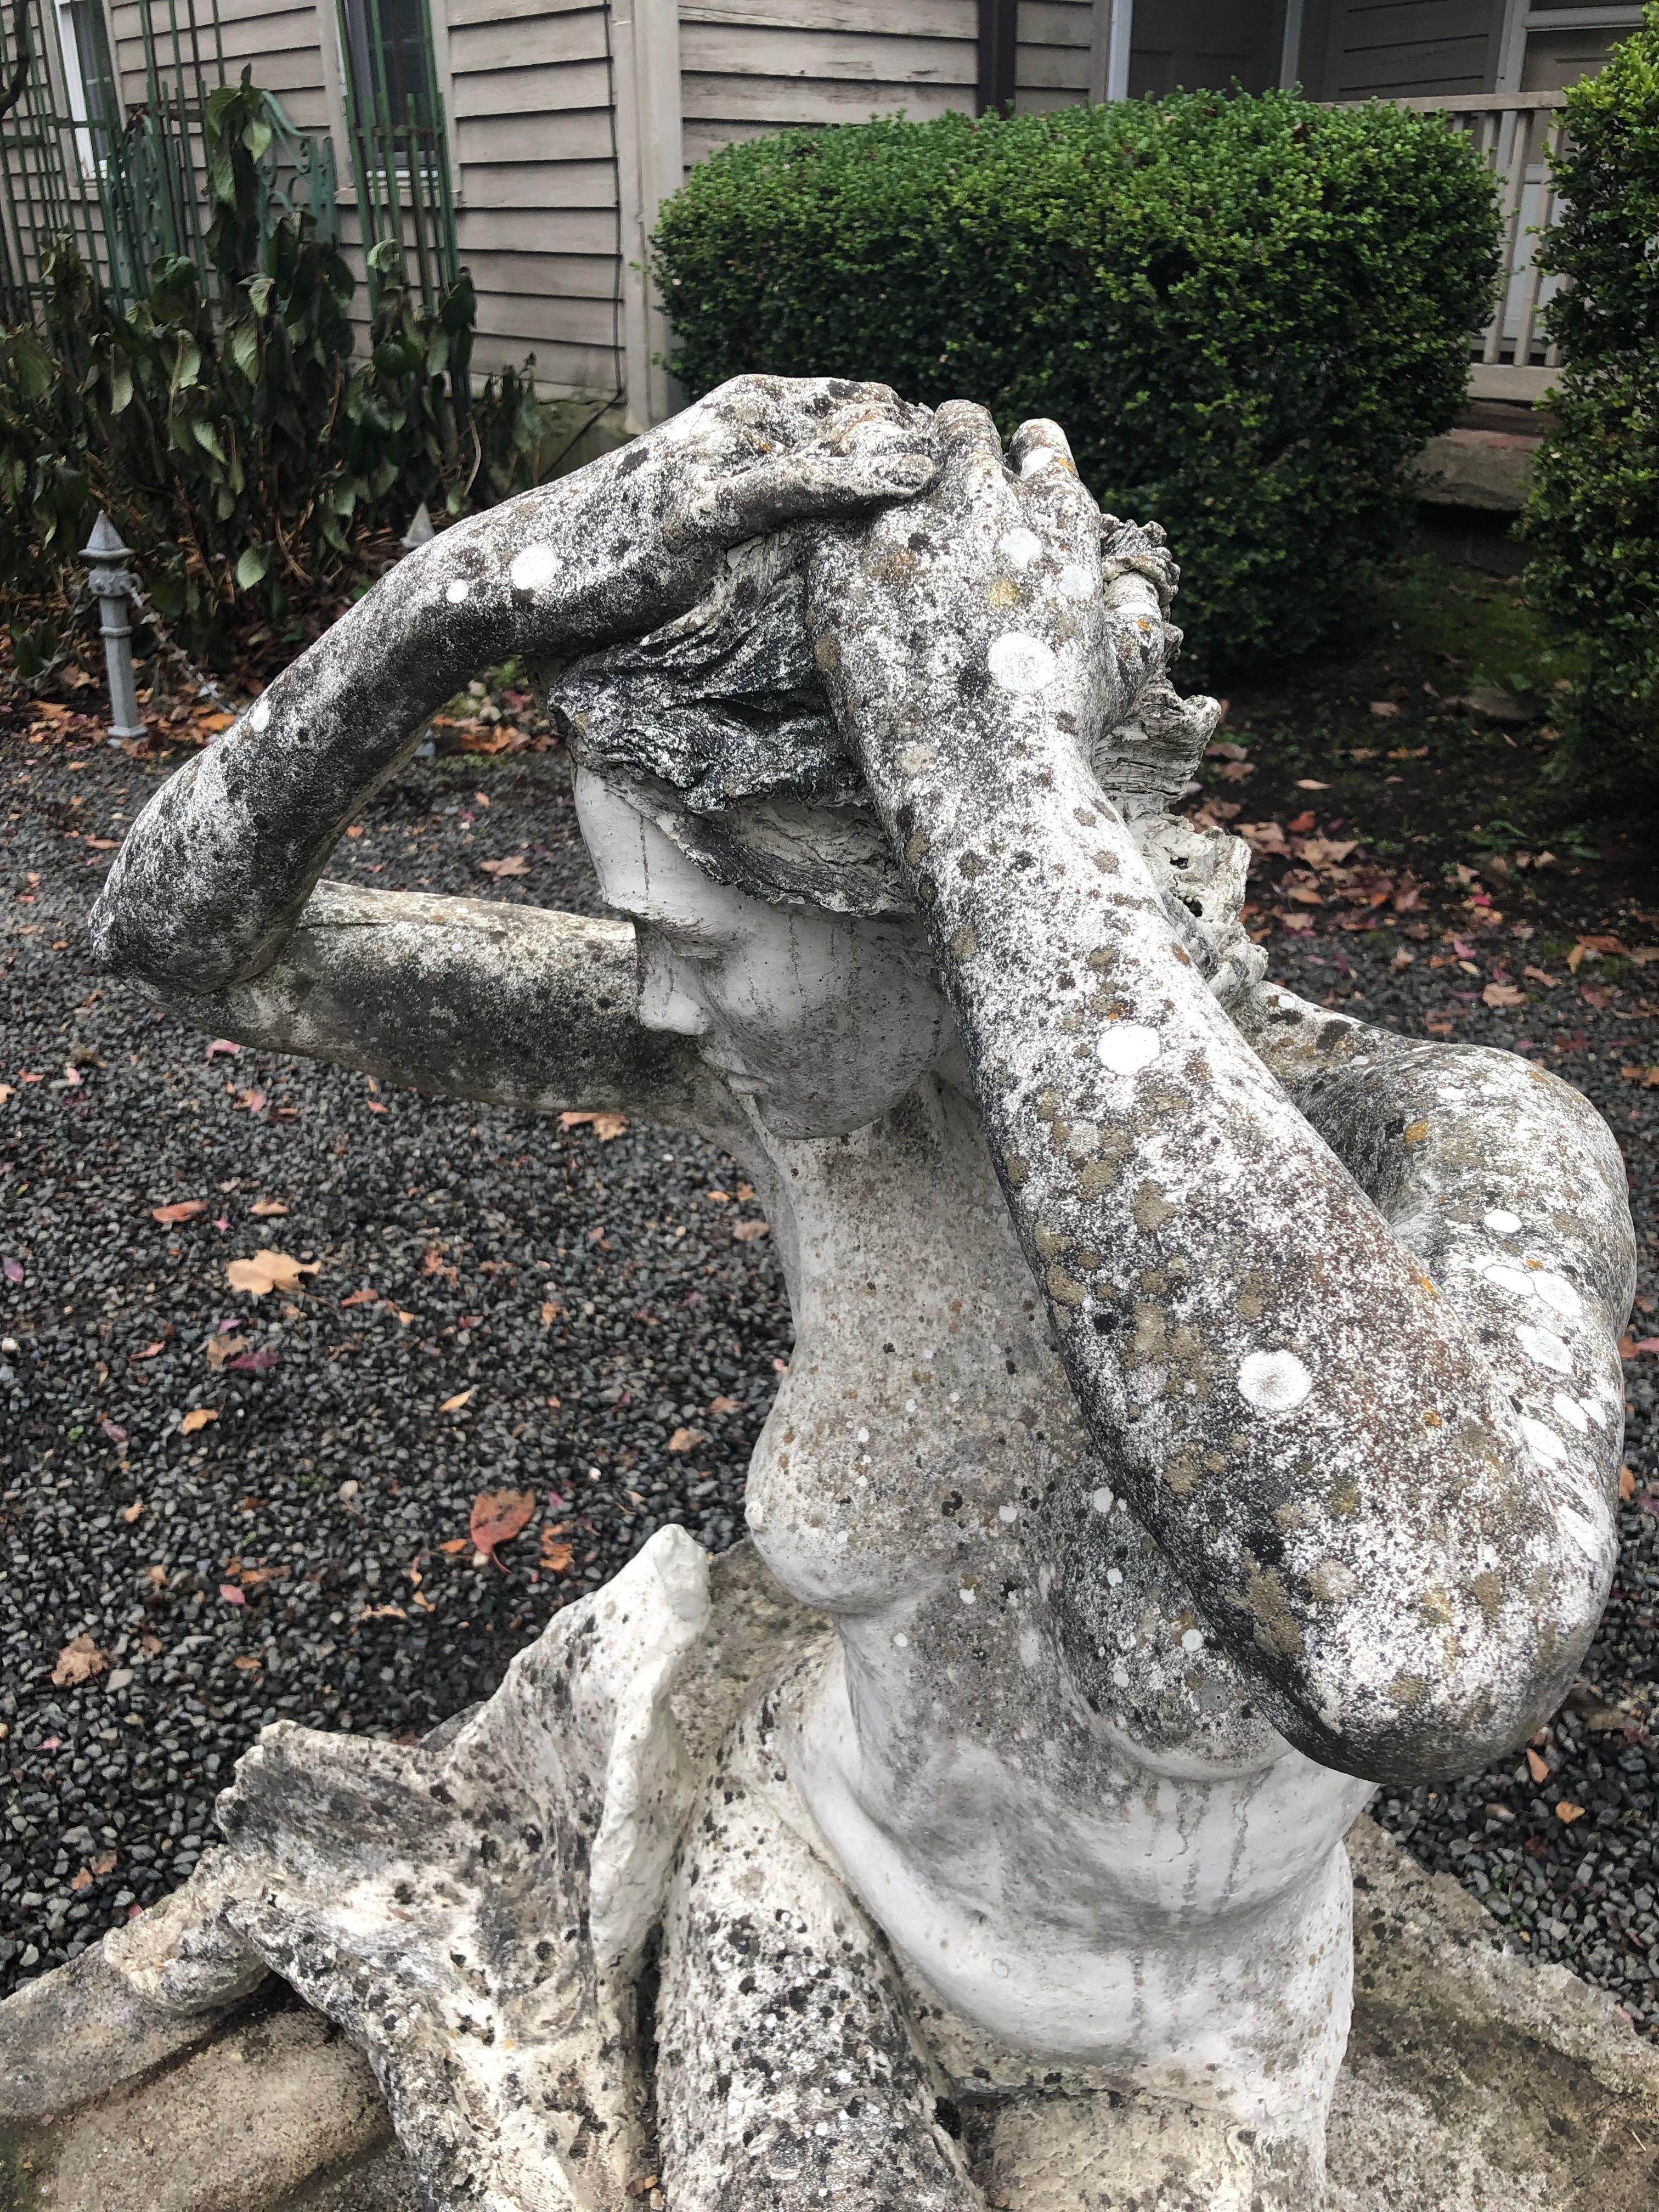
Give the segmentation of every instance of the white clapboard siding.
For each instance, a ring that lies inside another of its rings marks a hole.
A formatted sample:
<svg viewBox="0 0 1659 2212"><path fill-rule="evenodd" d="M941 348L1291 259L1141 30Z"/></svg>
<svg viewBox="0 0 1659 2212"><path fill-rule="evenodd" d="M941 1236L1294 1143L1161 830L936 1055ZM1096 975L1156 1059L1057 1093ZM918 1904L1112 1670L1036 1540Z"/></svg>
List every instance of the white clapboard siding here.
<svg viewBox="0 0 1659 2212"><path fill-rule="evenodd" d="M976 0L681 0L680 21L684 150L688 167L726 143L797 126L823 127L903 112L916 120L973 106L977 70Z"/></svg>
<svg viewBox="0 0 1659 2212"><path fill-rule="evenodd" d="M1022 112L1045 112L1081 102L1087 99L1090 82L1091 42L1097 17L1093 0L1018 0L1016 109Z"/></svg>

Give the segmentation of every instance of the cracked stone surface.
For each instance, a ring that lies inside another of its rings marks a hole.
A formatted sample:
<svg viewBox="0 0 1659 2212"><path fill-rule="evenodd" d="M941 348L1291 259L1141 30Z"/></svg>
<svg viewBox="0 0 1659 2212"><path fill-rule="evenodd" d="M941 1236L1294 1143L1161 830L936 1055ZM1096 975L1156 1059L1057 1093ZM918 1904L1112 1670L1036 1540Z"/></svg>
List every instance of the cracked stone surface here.
<svg viewBox="0 0 1659 2212"><path fill-rule="evenodd" d="M1342 1840L1376 1785L1466 1771L1530 1734L1571 1679L1608 1589L1623 1413L1617 1352L1634 1265L1622 1170L1606 1127L1565 1085L1503 1054L1406 1042L1269 989L1239 919L1245 848L1168 816L1215 714L1170 684L1176 569L1159 532L1099 514L1054 424L1027 424L1006 453L981 410L908 408L878 387L740 379L617 456L446 533L368 597L145 810L111 875L94 923L103 959L220 1035L341 1060L386 1080L544 1108L622 1107L703 1131L736 1155L763 1200L789 1280L797 1347L751 1464L747 1513L758 1558L793 1605L756 1595L736 1638L712 1623L701 1553L665 1531L601 1594L562 1613L489 1704L414 1749L270 1730L222 1804L225 1838L148 1960L88 1954L8 2020L17 2111L51 2095L40 2035L117 1983L133 2049L274 1968L368 2054L428 2204L614 2208L654 2187L672 2208L974 2205L1298 2212L1318 2201L1352 1996L1352 1889ZM545 669L576 763L580 819L615 922L527 915L319 883L331 841L459 681L510 651Z"/></svg>

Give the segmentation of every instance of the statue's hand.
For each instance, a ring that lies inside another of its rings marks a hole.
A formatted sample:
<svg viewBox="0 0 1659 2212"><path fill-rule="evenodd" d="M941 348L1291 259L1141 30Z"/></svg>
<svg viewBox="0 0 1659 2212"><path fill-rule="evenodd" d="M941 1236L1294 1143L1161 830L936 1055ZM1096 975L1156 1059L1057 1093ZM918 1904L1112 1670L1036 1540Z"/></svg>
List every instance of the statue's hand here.
<svg viewBox="0 0 1659 2212"><path fill-rule="evenodd" d="M199 994L259 973L280 951L337 841L368 793L409 754L427 717L480 670L516 656L542 664L660 625L704 592L732 546L792 522L836 518L884 500L907 499L930 481L938 462L931 416L875 384L750 377L735 380L635 442L569 476L456 526L403 562L282 675L253 709L155 795L130 834L93 916L94 947L106 966Z"/></svg>
<svg viewBox="0 0 1659 2212"><path fill-rule="evenodd" d="M1103 515L1079 478L1065 434L1050 421L1030 421L1015 434L1006 460L990 416L972 403L951 402L934 419L945 459L931 489L911 504L883 515L857 537L828 532L814 582L812 621L818 658L838 706L855 732L879 801L884 756L914 741L919 728L977 783L1008 762L1051 752L1087 764L1103 733L1125 720L1148 680L1161 672L1166 641L1158 577L1162 557L1146 539L1144 555L1102 560Z"/></svg>

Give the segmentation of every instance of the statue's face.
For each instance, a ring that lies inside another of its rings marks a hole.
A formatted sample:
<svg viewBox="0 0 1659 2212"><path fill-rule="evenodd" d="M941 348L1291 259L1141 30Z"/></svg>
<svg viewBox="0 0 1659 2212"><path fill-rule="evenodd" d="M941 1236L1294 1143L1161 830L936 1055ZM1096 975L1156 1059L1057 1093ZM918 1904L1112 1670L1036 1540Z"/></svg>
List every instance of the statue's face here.
<svg viewBox="0 0 1659 2212"><path fill-rule="evenodd" d="M697 1037L702 1057L738 1091L750 1096L765 1126L786 1138L838 1136L861 1127L896 1105L921 1075L941 1063L955 1047L954 1023L929 978L927 951L919 927L906 922L836 916L815 908L776 906L715 883L656 827L589 772L577 771L578 817L606 902L636 924L641 965L641 1018L646 1027Z"/></svg>

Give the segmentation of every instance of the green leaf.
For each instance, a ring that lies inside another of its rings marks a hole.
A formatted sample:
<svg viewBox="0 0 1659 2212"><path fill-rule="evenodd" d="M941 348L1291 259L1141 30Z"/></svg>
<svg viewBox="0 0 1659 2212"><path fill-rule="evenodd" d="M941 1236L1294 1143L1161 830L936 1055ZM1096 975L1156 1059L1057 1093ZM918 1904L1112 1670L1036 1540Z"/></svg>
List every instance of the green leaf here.
<svg viewBox="0 0 1659 2212"><path fill-rule="evenodd" d="M214 425L204 420L195 420L191 424L191 430L198 444L223 465L228 465L227 456Z"/></svg>
<svg viewBox="0 0 1659 2212"><path fill-rule="evenodd" d="M242 590L250 590L264 580L270 571L276 547L266 541L249 545L241 554L235 566L235 582Z"/></svg>

